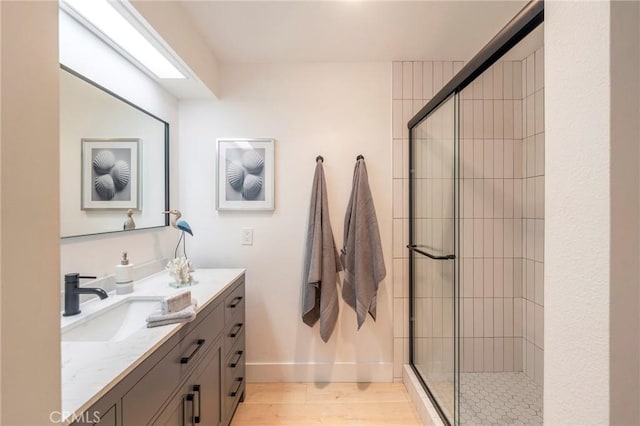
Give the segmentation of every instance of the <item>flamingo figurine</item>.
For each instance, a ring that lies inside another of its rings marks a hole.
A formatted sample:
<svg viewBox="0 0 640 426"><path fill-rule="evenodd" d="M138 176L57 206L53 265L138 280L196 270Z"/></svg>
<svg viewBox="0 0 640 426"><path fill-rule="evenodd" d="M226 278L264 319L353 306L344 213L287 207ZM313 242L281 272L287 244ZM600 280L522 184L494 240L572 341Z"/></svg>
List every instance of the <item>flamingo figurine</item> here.
<svg viewBox="0 0 640 426"><path fill-rule="evenodd" d="M188 223L184 220L179 220L182 216L181 212L177 209L173 209L168 211L164 211L163 214L170 214L170 222L171 226L181 231L180 236L178 243L174 252L174 258L177 257L177 251L181 241L183 243L183 251L185 258L187 258L186 251L186 243L185 232L193 236L192 230Z"/></svg>

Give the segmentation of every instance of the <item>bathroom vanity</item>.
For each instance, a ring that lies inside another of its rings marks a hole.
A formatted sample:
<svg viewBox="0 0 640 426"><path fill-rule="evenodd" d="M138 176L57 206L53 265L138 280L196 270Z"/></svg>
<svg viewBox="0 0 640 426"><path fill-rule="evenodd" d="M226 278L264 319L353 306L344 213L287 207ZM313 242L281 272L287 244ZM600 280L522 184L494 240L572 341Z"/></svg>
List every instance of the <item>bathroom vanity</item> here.
<svg viewBox="0 0 640 426"><path fill-rule="evenodd" d="M197 270L194 276L199 283L189 288L198 303L196 319L190 323L175 324L154 328L135 328L125 333L125 337L113 335L100 341L92 341L91 334L74 331L83 327L82 318L69 320L63 319L62 348L62 380L63 414L66 422L76 425L137 426L147 424L174 425L228 425L239 402L244 398L245 382L245 297L244 270L235 269ZM91 302L81 306L88 325L96 313L108 308L99 304L110 303L116 309L125 303L152 302L177 291L167 285L172 279L164 272L136 282L134 293L126 297L112 296L107 300Z"/></svg>

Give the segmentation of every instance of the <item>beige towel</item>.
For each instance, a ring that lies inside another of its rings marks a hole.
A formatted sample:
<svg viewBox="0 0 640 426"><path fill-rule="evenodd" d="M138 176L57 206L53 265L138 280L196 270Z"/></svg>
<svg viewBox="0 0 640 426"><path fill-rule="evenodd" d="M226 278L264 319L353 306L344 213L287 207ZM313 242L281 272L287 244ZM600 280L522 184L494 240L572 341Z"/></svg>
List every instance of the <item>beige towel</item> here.
<svg viewBox="0 0 640 426"><path fill-rule="evenodd" d="M355 165L352 190L345 218L344 233L344 246L341 253L341 261L345 271L342 295L344 301L356 311L357 316L358 330L363 325L367 312L376 320L376 296L379 283L385 278L386 272L377 220L373 201L368 181L366 166L363 159L359 159Z"/></svg>
<svg viewBox="0 0 640 426"><path fill-rule="evenodd" d="M306 242L305 272L303 284L303 307L302 318L305 324L311 327L319 320L320 324L320 335L324 343L328 341L336 325L338 314L338 300L337 285L341 268L329 218L327 193L322 162L317 160L312 189L310 212Z"/></svg>

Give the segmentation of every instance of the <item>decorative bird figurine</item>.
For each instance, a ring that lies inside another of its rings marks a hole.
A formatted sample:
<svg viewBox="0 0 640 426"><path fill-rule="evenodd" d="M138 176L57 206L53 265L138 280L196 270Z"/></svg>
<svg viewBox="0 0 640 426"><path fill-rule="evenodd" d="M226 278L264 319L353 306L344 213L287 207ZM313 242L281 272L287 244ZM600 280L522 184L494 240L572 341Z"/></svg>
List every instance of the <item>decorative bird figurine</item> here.
<svg viewBox="0 0 640 426"><path fill-rule="evenodd" d="M173 209L168 211L164 211L163 214L170 214L170 222L171 226L181 231L180 236L178 243L174 252L174 258L177 257L177 251L181 241L183 243L183 251L185 258L187 258L186 251L186 240L184 237L185 232L193 236L192 230L188 223L184 220L179 220L182 216L181 212L177 209Z"/></svg>
<svg viewBox="0 0 640 426"><path fill-rule="evenodd" d="M132 230L136 228L136 225L132 217L133 215L133 211L132 209L128 209L127 214L127 218L124 223L123 228L125 230Z"/></svg>

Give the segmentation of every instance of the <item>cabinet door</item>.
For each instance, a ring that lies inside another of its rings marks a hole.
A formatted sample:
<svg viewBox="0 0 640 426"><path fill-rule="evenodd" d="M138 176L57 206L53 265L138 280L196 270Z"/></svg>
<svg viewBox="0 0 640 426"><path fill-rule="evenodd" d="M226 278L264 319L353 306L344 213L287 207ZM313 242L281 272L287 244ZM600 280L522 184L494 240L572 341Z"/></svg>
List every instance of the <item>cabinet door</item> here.
<svg viewBox="0 0 640 426"><path fill-rule="evenodd" d="M117 426L116 408L115 404L104 414L96 424L96 425L99 424L103 426Z"/></svg>
<svg viewBox="0 0 640 426"><path fill-rule="evenodd" d="M156 425L175 426L191 426L193 423L192 413L194 412L195 394L182 392L174 398L173 398L166 408L163 416L155 423Z"/></svg>
<svg viewBox="0 0 640 426"><path fill-rule="evenodd" d="M196 376L192 381L193 384L191 388L196 397L196 418L202 426L219 426L222 422L221 394L222 348L221 343L217 343L210 352L206 359L203 360L197 369Z"/></svg>
<svg viewBox="0 0 640 426"><path fill-rule="evenodd" d="M219 341L214 344L212 349L207 353L177 394L171 399L154 423L155 425L176 426L217 426L221 424L221 364L221 344Z"/></svg>

